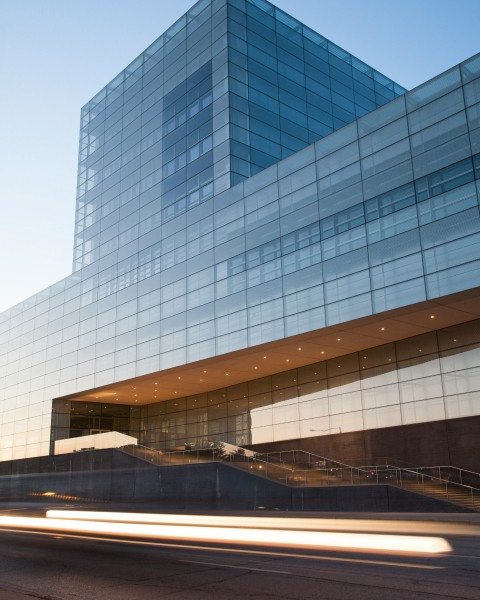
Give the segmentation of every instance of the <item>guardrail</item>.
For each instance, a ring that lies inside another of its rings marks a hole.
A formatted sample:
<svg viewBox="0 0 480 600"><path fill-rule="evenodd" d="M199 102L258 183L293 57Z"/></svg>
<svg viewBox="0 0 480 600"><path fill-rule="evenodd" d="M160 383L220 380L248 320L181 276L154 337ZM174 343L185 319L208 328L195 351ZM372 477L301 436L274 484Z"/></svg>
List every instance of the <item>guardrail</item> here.
<svg viewBox="0 0 480 600"><path fill-rule="evenodd" d="M211 462L225 462L233 466L262 477L292 486L369 485L388 484L452 502L470 508L480 510L480 487L466 484L466 474L473 483L480 478L478 474L453 467L420 467L412 469L390 465L379 465L360 467L355 467L324 457L303 451L296 450L258 454L235 446L218 443L207 447L165 452L142 446L128 446L117 449L158 466L162 466Z"/></svg>

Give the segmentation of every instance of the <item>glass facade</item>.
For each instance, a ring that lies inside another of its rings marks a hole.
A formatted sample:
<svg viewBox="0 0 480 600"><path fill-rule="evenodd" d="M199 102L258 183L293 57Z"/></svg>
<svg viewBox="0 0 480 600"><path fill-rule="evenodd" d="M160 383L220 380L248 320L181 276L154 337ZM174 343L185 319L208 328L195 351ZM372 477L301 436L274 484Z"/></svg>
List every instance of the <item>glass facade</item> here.
<svg viewBox="0 0 480 600"><path fill-rule="evenodd" d="M404 92L403 88L271 4L262 0L251 1L237 0L228 3L229 91L230 143L232 184L238 183L382 105Z"/></svg>
<svg viewBox="0 0 480 600"><path fill-rule="evenodd" d="M217 192L229 186L229 165L220 142L228 139L228 98L227 79L228 59L227 36L227 0L201 0L89 102L82 108L81 121L73 271L88 267L94 285L103 285L107 294L119 285L129 285L152 274L156 267L151 265L164 249L154 244L164 238L161 225L213 196L214 186Z"/></svg>
<svg viewBox="0 0 480 600"><path fill-rule="evenodd" d="M119 285L114 279L120 277L127 285L151 274L157 267L147 263L170 251L171 242L165 242L165 248L154 244L186 228L186 220L172 228L166 223L219 193L403 93L403 88L263 0L201 0L82 109L74 257L74 270L89 266L108 290ZM164 259L164 266L169 264L170 256ZM204 248L209 240L201 240Z"/></svg>
<svg viewBox="0 0 480 600"><path fill-rule="evenodd" d="M51 436L58 439L112 427L140 436L142 443L171 448L186 441L223 440L241 444L297 438L480 414L474 347L480 340L476 323L466 327L478 336L456 349L440 342L444 329L429 335L428 361L415 362L405 349L419 340L406 328L393 343L337 358L258 379L247 373L242 384L177 398L136 407L133 400L117 411L100 393L96 408L84 402L86 392L291 338L337 327L347 328L355 321L434 301L445 306L450 296L480 287L480 59L478 55L402 96L403 89L263 0L202 0L82 109L73 275L0 315L0 460L48 454ZM459 321L473 321L479 313L465 308ZM369 356L368 377L363 371L362 356ZM304 374L320 368L318 382Z"/></svg>
<svg viewBox="0 0 480 600"><path fill-rule="evenodd" d="M480 319L327 360L208 392L164 402L156 402L133 410L130 421L129 407L59 400L55 410L58 435L60 439L89 433L102 425L138 437L143 445L159 449L176 449L191 445L201 447L209 442L224 441L238 446L343 433L469 416L478 414L478 399L480 392ZM122 408L124 421L111 421Z"/></svg>

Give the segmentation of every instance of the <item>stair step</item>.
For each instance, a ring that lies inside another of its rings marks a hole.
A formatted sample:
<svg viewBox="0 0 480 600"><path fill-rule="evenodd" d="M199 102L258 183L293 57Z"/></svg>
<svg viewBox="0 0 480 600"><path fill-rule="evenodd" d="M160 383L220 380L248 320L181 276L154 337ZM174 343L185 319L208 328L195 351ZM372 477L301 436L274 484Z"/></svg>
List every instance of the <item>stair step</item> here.
<svg viewBox="0 0 480 600"><path fill-rule="evenodd" d="M472 492L468 487L462 488L460 483L455 480L442 483L436 478L436 474L457 477L463 471L455 471L446 467L435 469L426 469L418 468L402 469L391 465L359 469L311 454L300 451L293 451L273 456L266 454L261 455L247 454L237 447L237 452L231 452L232 446L226 454L223 447L193 452L176 452L172 454L138 446L133 448L122 448L125 452L136 457L157 465L168 465L187 464L223 460L230 465L250 473L293 486L330 486L373 484L394 485L403 489L450 502L464 507L480 509L480 493ZM464 472L470 483L478 480L478 486L480 490L480 475Z"/></svg>

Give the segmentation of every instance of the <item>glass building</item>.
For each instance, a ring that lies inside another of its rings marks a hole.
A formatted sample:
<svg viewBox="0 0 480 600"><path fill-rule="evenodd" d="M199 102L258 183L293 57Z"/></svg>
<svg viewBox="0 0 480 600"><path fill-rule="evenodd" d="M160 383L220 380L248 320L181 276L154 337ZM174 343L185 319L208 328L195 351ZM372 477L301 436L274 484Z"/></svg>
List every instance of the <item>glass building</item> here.
<svg viewBox="0 0 480 600"><path fill-rule="evenodd" d="M478 442L480 431L480 56L475 56L410 92L264 0L201 0L82 108L72 275L0 315L0 461L50 454L55 440L108 431L128 433L148 447L170 449L219 441L261 449L299 448L357 465L389 459L416 464L450 464L479 471Z"/></svg>

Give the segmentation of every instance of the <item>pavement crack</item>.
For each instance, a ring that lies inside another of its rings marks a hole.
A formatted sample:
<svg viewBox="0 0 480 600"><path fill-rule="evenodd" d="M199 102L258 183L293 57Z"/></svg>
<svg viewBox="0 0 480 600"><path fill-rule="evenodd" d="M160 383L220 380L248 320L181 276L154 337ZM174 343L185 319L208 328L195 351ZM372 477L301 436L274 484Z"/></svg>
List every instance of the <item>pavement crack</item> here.
<svg viewBox="0 0 480 600"><path fill-rule="evenodd" d="M16 586L5 586L4 584L0 584L0 595L2 591L18 593L30 598L34 598L40 600L66 600L60 597L49 594L45 595L36 593L31 590L26 589Z"/></svg>

